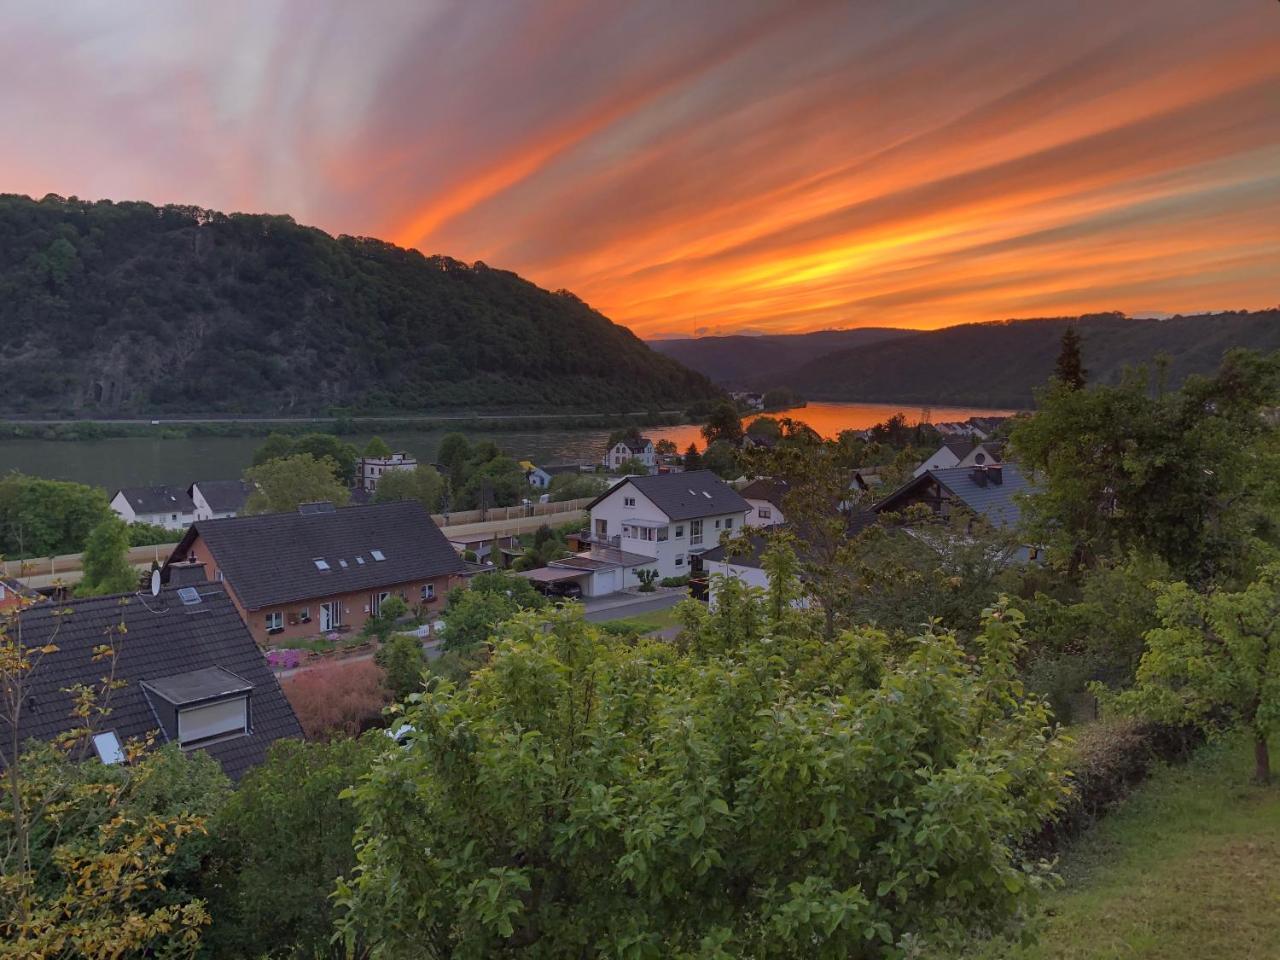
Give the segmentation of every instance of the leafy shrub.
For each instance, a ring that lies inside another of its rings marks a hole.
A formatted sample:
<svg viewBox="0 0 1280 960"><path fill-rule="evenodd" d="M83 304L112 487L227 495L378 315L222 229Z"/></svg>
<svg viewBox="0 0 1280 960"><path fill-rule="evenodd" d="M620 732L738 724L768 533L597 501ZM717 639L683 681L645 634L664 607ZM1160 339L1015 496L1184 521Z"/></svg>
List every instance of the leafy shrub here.
<svg viewBox="0 0 1280 960"><path fill-rule="evenodd" d="M344 663L334 662L304 670L282 681L282 688L299 719L305 734L309 740L328 740L354 736L378 724L382 710L391 700L390 691L385 687L383 670L370 659Z"/></svg>
<svg viewBox="0 0 1280 960"><path fill-rule="evenodd" d="M424 662L424 656L421 641L415 636L404 634L397 634L384 644L376 654L375 661L385 672L387 686L396 700L401 700L421 687Z"/></svg>
<svg viewBox="0 0 1280 960"><path fill-rule="evenodd" d="M690 578L687 574L674 577L666 577L661 579L660 584L662 587L673 588L687 586Z"/></svg>
<svg viewBox="0 0 1280 960"><path fill-rule="evenodd" d="M636 578L640 581L639 592L655 592L655 584L659 575L659 571L652 569L641 569L636 571Z"/></svg>

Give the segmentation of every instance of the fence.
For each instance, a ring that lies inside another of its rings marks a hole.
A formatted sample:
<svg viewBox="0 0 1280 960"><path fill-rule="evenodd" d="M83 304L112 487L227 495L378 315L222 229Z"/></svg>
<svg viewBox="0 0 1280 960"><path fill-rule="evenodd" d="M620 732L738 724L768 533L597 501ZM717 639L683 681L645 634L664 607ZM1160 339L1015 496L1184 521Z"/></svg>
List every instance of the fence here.
<svg viewBox="0 0 1280 960"><path fill-rule="evenodd" d="M433 515L433 520L442 528L486 522L506 521L534 517L554 517L561 514L572 514L581 513L592 501L590 497L575 500L504 507L493 507L483 510L457 511L444 514Z"/></svg>

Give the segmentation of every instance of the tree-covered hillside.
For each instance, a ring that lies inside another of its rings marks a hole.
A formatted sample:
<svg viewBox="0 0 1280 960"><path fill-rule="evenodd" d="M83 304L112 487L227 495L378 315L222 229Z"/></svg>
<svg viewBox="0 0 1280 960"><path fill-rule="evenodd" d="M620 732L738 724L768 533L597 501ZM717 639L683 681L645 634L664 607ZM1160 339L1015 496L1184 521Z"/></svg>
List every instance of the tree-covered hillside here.
<svg viewBox="0 0 1280 960"><path fill-rule="evenodd" d="M1083 360L1091 383L1118 383L1125 366L1153 363L1159 355L1167 355L1166 386L1175 387L1192 374L1208 374L1216 370L1226 350L1238 346L1269 352L1280 349L1280 309L1262 311L1174 317L1169 319L1130 318L1118 313L964 325L839 351L777 374L761 375L753 384L762 390L781 383L799 390L808 399L1000 406L1018 408L1031 407L1034 389L1044 384L1052 374L1064 329L1074 324L1082 339Z"/></svg>
<svg viewBox="0 0 1280 960"><path fill-rule="evenodd" d="M584 407L594 410L632 410L714 396L717 391L704 377L659 354L567 292L547 292L509 272L399 248L375 239L328 235L283 216L224 214L193 207L0 196L0 413L55 413L84 416L165 413L311 414L343 407L368 412L440 408Z"/></svg>
<svg viewBox="0 0 1280 960"><path fill-rule="evenodd" d="M800 334L740 335L654 341L650 344L654 349L707 376L715 382L729 388L740 388L746 385L767 382L772 386L780 382L779 376L807 362L842 350L913 335L916 331L869 327L846 330L826 330Z"/></svg>

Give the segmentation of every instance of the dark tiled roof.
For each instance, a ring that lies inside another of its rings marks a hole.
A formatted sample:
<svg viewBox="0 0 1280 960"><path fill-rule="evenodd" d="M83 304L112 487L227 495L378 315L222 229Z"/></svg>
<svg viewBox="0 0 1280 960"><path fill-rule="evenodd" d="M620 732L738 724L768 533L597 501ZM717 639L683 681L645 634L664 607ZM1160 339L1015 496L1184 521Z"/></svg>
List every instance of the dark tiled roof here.
<svg viewBox="0 0 1280 960"><path fill-rule="evenodd" d="M963 439L950 439L943 442L943 446L952 452L958 460L963 459L974 449L975 445L971 440Z"/></svg>
<svg viewBox="0 0 1280 960"><path fill-rule="evenodd" d="M180 513L190 514L194 512L194 504L185 489L160 484L159 486L130 487L120 488L116 493L123 494L135 513L143 514Z"/></svg>
<svg viewBox="0 0 1280 960"><path fill-rule="evenodd" d="M232 512L240 512L250 494L254 492L254 485L248 481L238 480L214 480L212 481L197 481L193 486L198 488L212 510L219 513Z"/></svg>
<svg viewBox="0 0 1280 960"><path fill-rule="evenodd" d="M652 444L652 439L641 436L636 438L625 438L621 441L622 445L634 453L641 454L645 452Z"/></svg>
<svg viewBox="0 0 1280 960"><path fill-rule="evenodd" d="M747 500L761 500L781 508L783 499L790 486L783 480L762 477L754 480L739 491L740 495Z"/></svg>
<svg viewBox="0 0 1280 960"><path fill-rule="evenodd" d="M221 585L206 583L196 587L201 602L189 606L179 599L176 587L164 588L158 597L146 594L102 597L34 606L21 615L22 643L30 648L53 642L59 649L42 657L27 679L30 696L19 727L22 738L47 740L78 725L70 715L71 697L62 690L74 684L97 684L104 673L104 663L92 660L94 647L113 640L117 645L116 676L127 684L110 695L111 714L96 726L102 731L114 730L122 741L159 731L158 743L168 740L142 683L218 667L251 685L251 734L215 742L202 746L234 780L263 759L270 744L280 738L302 738L301 728L274 675Z"/></svg>
<svg viewBox="0 0 1280 960"><path fill-rule="evenodd" d="M409 500L309 513L296 512L196 521L169 560L185 559L193 538L199 535L213 555L220 571L246 609L253 610L275 605L465 572L464 564L419 500ZM316 567L317 558L328 563L327 571ZM378 551L386 559L376 560L373 551Z"/></svg>
<svg viewBox="0 0 1280 960"><path fill-rule="evenodd" d="M987 472L985 484L979 483L974 476L981 468L961 467L933 470L913 479L872 508L877 512L897 511L902 501L934 480L975 513L983 517L995 527L1006 528L1016 526L1021 520L1021 507L1018 497L1033 491L1033 486L1015 463L1005 463L999 467L1000 483L993 482L992 471Z"/></svg>
<svg viewBox="0 0 1280 960"><path fill-rule="evenodd" d="M749 511L750 506L741 495L709 469L677 473L630 477L619 482L588 505L588 511L625 484L630 484L651 501L673 521L686 520L715 515Z"/></svg>

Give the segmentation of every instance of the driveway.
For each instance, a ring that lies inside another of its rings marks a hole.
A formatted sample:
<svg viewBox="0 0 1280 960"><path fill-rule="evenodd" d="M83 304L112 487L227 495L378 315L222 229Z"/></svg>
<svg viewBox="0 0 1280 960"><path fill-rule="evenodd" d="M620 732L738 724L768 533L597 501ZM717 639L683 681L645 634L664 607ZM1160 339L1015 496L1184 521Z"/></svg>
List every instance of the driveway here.
<svg viewBox="0 0 1280 960"><path fill-rule="evenodd" d="M589 598L584 601L586 620L596 622L623 619L641 614L667 609L688 597L687 589L671 589L653 594L636 594L621 592L602 597Z"/></svg>

